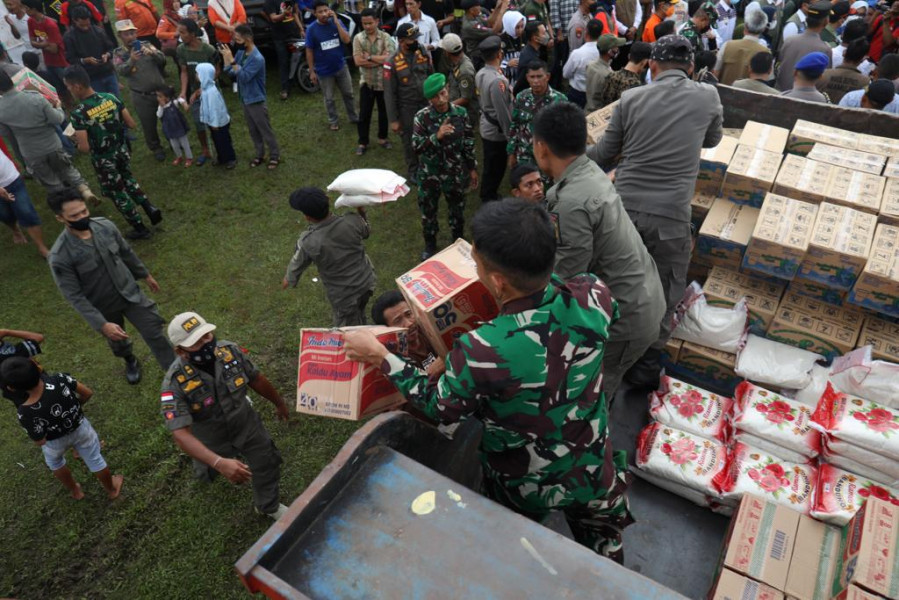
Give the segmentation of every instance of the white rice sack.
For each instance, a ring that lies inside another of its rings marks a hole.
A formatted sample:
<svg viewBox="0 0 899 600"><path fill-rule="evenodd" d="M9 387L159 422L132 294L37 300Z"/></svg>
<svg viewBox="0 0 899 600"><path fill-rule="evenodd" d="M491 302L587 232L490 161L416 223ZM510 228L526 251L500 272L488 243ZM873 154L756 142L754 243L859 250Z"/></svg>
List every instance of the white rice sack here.
<svg viewBox="0 0 899 600"><path fill-rule="evenodd" d="M726 471L726 447L721 443L652 421L640 434L637 441L636 464L639 468L651 475L682 485L706 495L716 496L717 493L712 483L713 479Z"/></svg>
<svg viewBox="0 0 899 600"><path fill-rule="evenodd" d="M888 458L894 461L899 460L899 411L874 402L836 391L833 386L829 384L814 414L814 420L825 429L831 441L842 441ZM833 445L831 449L836 453L841 453Z"/></svg>
<svg viewBox="0 0 899 600"><path fill-rule="evenodd" d="M745 444L739 442L734 445L727 471L714 482L724 499L741 499L745 493L755 494L808 515L811 508L817 479L817 471L815 467L805 464L784 461Z"/></svg>
<svg viewBox="0 0 899 600"><path fill-rule="evenodd" d="M810 459L802 454L778 445L770 441L742 431L736 430L733 436L733 440L759 449L768 454L786 461L799 463L806 462Z"/></svg>
<svg viewBox="0 0 899 600"><path fill-rule="evenodd" d="M733 405L733 400L713 393L663 374L660 380L660 388L650 395L650 415L655 421L695 434L722 442L727 442L727 424Z"/></svg>
<svg viewBox="0 0 899 600"><path fill-rule="evenodd" d="M713 348L730 353L737 353L745 340L748 324L748 311L745 300L742 299L730 308L712 306L708 304L699 284L694 281L687 289L684 299L678 309L679 322L671 335L675 338L693 342L703 346Z"/></svg>
<svg viewBox="0 0 899 600"><path fill-rule="evenodd" d="M709 502L708 497L702 493L684 485L651 474L641 469L635 467L631 469L637 476L651 484L686 499L699 506L704 507L709 507Z"/></svg>
<svg viewBox="0 0 899 600"><path fill-rule="evenodd" d="M389 170L383 169L353 169L343 173L328 185L327 190L355 196L372 196L393 195L406 184L405 178Z"/></svg>
<svg viewBox="0 0 899 600"><path fill-rule="evenodd" d="M871 496L899 506L899 494L895 491L868 479L823 462L818 468L818 482L813 505L810 513L812 517L840 527L845 526Z"/></svg>
<svg viewBox="0 0 899 600"><path fill-rule="evenodd" d="M867 451L863 451L839 441L837 448L844 451L848 450L848 455L831 453L829 443L825 443L825 453L821 455L826 458L827 463L844 470L851 472L887 487L899 489L899 463L868 452L867 456L875 456L873 463L882 466L885 461L889 461L888 467L893 467L893 473L886 473L878 470L870 465L871 461L863 462L856 460L850 456L862 458Z"/></svg>
<svg viewBox="0 0 899 600"><path fill-rule="evenodd" d="M355 195L343 194L339 196L335 203L335 208L354 208L372 206L383 204L394 201L408 193L409 189L404 185L391 194L375 195Z"/></svg>
<svg viewBox="0 0 899 600"><path fill-rule="evenodd" d="M812 407L816 407L818 402L825 391L829 380L830 372L830 367L815 364L810 371L810 381L806 386L796 391L794 395L795 400Z"/></svg>
<svg viewBox="0 0 899 600"><path fill-rule="evenodd" d="M811 380L811 370L818 360L825 360L820 355L749 333L745 345L737 355L735 369L736 374L751 381L782 388L799 389L806 387Z"/></svg>
<svg viewBox="0 0 899 600"><path fill-rule="evenodd" d="M813 422L813 408L782 396L748 382L743 382L737 386L735 397L735 409L733 423L736 430L745 432L810 459L815 457L821 452L821 435Z"/></svg>
<svg viewBox="0 0 899 600"><path fill-rule="evenodd" d="M855 350L835 360L831 369L831 381L837 390L876 402L890 408L899 408L899 364L871 359L871 346L866 346Z"/></svg>

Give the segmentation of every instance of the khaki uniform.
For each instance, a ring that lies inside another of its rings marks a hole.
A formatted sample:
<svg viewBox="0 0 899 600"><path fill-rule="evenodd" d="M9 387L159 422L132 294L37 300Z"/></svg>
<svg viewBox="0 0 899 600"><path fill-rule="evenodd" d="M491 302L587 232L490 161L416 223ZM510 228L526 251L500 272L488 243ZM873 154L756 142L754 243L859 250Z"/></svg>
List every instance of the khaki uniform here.
<svg viewBox="0 0 899 600"><path fill-rule="evenodd" d="M586 110L588 113L602 108L602 97L606 80L611 73L613 72L611 66L600 57L586 66Z"/></svg>
<svg viewBox="0 0 899 600"><path fill-rule="evenodd" d="M162 74L166 61L165 55L148 44L146 46L153 49L153 53L149 55L143 54L136 61L131 58L131 48L119 47L113 52L113 62L117 75L127 81L131 94L131 99L140 122L146 144L152 153L162 149L157 127L157 112L158 104L155 93L156 89L165 84Z"/></svg>
<svg viewBox="0 0 899 600"><path fill-rule="evenodd" d="M832 65L832 48L822 40L819 34L813 31L806 30L785 40L781 54L781 61L777 75L776 86L778 90L785 91L793 88L795 65L805 56L813 52L822 52L829 58L829 65Z"/></svg>
<svg viewBox="0 0 899 600"><path fill-rule="evenodd" d="M718 75L719 82L724 85L732 85L735 81L749 77L750 63L753 56L760 52L768 52L768 49L753 39L744 38L737 40L731 40L725 43L720 53L719 60L721 64Z"/></svg>
<svg viewBox="0 0 899 600"><path fill-rule="evenodd" d="M387 114L390 122L400 121L402 129L401 135L403 142L405 162L411 176L418 167L417 157L412 147L411 141L414 115L428 104L423 92L423 83L433 71L429 59L420 49L411 54L404 54L400 48L384 66L384 91Z"/></svg>
<svg viewBox="0 0 899 600"><path fill-rule="evenodd" d="M620 318L611 326L603 366L603 386L608 397L612 398L625 372L659 338L659 326L666 309L666 301L655 263L625 211L619 196L610 180L585 154L572 162L556 183L546 194L547 207L555 224L558 243L555 272L564 279L586 271L595 274L608 286L618 303Z"/></svg>
<svg viewBox="0 0 899 600"><path fill-rule="evenodd" d="M271 513L278 509L281 455L251 404L247 395L249 384L259 376L258 369L239 347L232 342L218 341L215 353L214 370L212 374L179 358L172 362L162 383L160 411L167 428L172 431L190 426L192 434L210 450L226 458L244 457L251 471L254 504L260 512ZM198 461L194 461L195 474L202 479L210 480L216 473L211 467Z"/></svg>
<svg viewBox="0 0 899 600"><path fill-rule="evenodd" d="M471 60L468 56L464 56L459 64L454 66L447 63L447 82L450 102L461 98L468 99L468 104L462 107L467 111L468 121L474 128L477 124L479 119L479 108L477 90L475 81L476 71Z"/></svg>
<svg viewBox="0 0 899 600"><path fill-rule="evenodd" d="M820 79L815 83L815 87L829 98L834 104L838 104L844 95L848 92L865 88L870 82L870 78L855 67L844 63L834 68L826 70Z"/></svg>
<svg viewBox="0 0 899 600"><path fill-rule="evenodd" d="M795 87L779 94L783 97L809 101L813 102L830 103L828 97L813 86L809 86L807 87Z"/></svg>
<svg viewBox="0 0 899 600"><path fill-rule="evenodd" d="M488 24L487 18L481 15L473 19L465 15L462 19L460 38L462 39L465 53L473 62L481 66L483 65L483 60L478 46L480 42L489 37L496 34Z"/></svg>

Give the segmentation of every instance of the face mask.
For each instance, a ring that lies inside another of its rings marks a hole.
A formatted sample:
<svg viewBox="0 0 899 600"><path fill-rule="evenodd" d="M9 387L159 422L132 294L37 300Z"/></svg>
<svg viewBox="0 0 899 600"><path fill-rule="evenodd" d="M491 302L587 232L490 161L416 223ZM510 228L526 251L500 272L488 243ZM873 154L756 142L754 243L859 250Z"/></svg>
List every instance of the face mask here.
<svg viewBox="0 0 899 600"><path fill-rule="evenodd" d="M74 230L81 231L85 231L89 230L90 226L90 217L85 217L74 221L66 221L67 225Z"/></svg>
<svg viewBox="0 0 899 600"><path fill-rule="evenodd" d="M420 47L419 42L417 41L413 41L408 46L410 51L413 52L417 51Z"/></svg>
<svg viewBox="0 0 899 600"><path fill-rule="evenodd" d="M200 365L207 365L212 363L215 359L214 352L216 348L216 340L214 336L213 339L205 344L198 350L190 352L189 355L190 362Z"/></svg>

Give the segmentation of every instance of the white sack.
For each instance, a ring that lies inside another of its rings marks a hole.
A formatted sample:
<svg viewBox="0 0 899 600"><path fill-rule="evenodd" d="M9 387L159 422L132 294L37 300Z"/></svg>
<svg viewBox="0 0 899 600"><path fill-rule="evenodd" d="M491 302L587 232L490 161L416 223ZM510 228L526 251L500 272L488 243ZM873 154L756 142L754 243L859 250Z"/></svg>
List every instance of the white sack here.
<svg viewBox="0 0 899 600"><path fill-rule="evenodd" d="M818 360L825 358L817 354L749 333L745 346L737 354L735 369L736 374L751 381L782 388L795 389L805 388L811 381L810 371Z"/></svg>
<svg viewBox="0 0 899 600"><path fill-rule="evenodd" d="M406 184L405 178L389 170L381 169L353 169L340 174L327 188L328 191L350 195L373 196L392 195L396 194L397 190Z"/></svg>
<svg viewBox="0 0 899 600"><path fill-rule="evenodd" d="M747 330L748 309L744 298L730 308L718 307L709 305L699 284L694 281L687 289L685 296L677 312L678 323L672 334L674 338L692 342L704 346L735 354L744 342Z"/></svg>

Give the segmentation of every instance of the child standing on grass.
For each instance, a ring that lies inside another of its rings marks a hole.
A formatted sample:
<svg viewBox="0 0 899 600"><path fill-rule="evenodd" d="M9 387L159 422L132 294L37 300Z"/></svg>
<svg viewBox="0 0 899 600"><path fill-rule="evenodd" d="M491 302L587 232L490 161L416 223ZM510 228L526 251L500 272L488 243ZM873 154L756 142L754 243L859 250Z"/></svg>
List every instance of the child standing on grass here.
<svg viewBox="0 0 899 600"><path fill-rule="evenodd" d="M217 156L216 164L232 170L236 165L236 155L230 134L230 117L222 95L215 82L215 67L209 63L201 63L196 66L196 72L201 88L200 121L210 128Z"/></svg>
<svg viewBox="0 0 899 600"><path fill-rule="evenodd" d="M185 167L191 167L193 163L193 156L188 137L189 126L183 111L187 106L186 102L175 94L174 89L170 86L162 86L155 91L159 106L157 110L157 117L161 120L163 133L169 141L176 157L172 163L173 166L178 166L183 163Z"/></svg>
<svg viewBox="0 0 899 600"><path fill-rule="evenodd" d="M41 447L46 463L53 473L76 500L83 499L84 493L67 466L64 455L68 449L74 447L100 482L111 500L120 496L124 476L112 475L101 453L100 439L83 412L81 407L94 394L91 390L65 373L46 374L42 377L38 366L28 358L14 357L3 362L0 368L0 376L9 392L27 394L27 398L17 408L19 422L31 439Z"/></svg>

